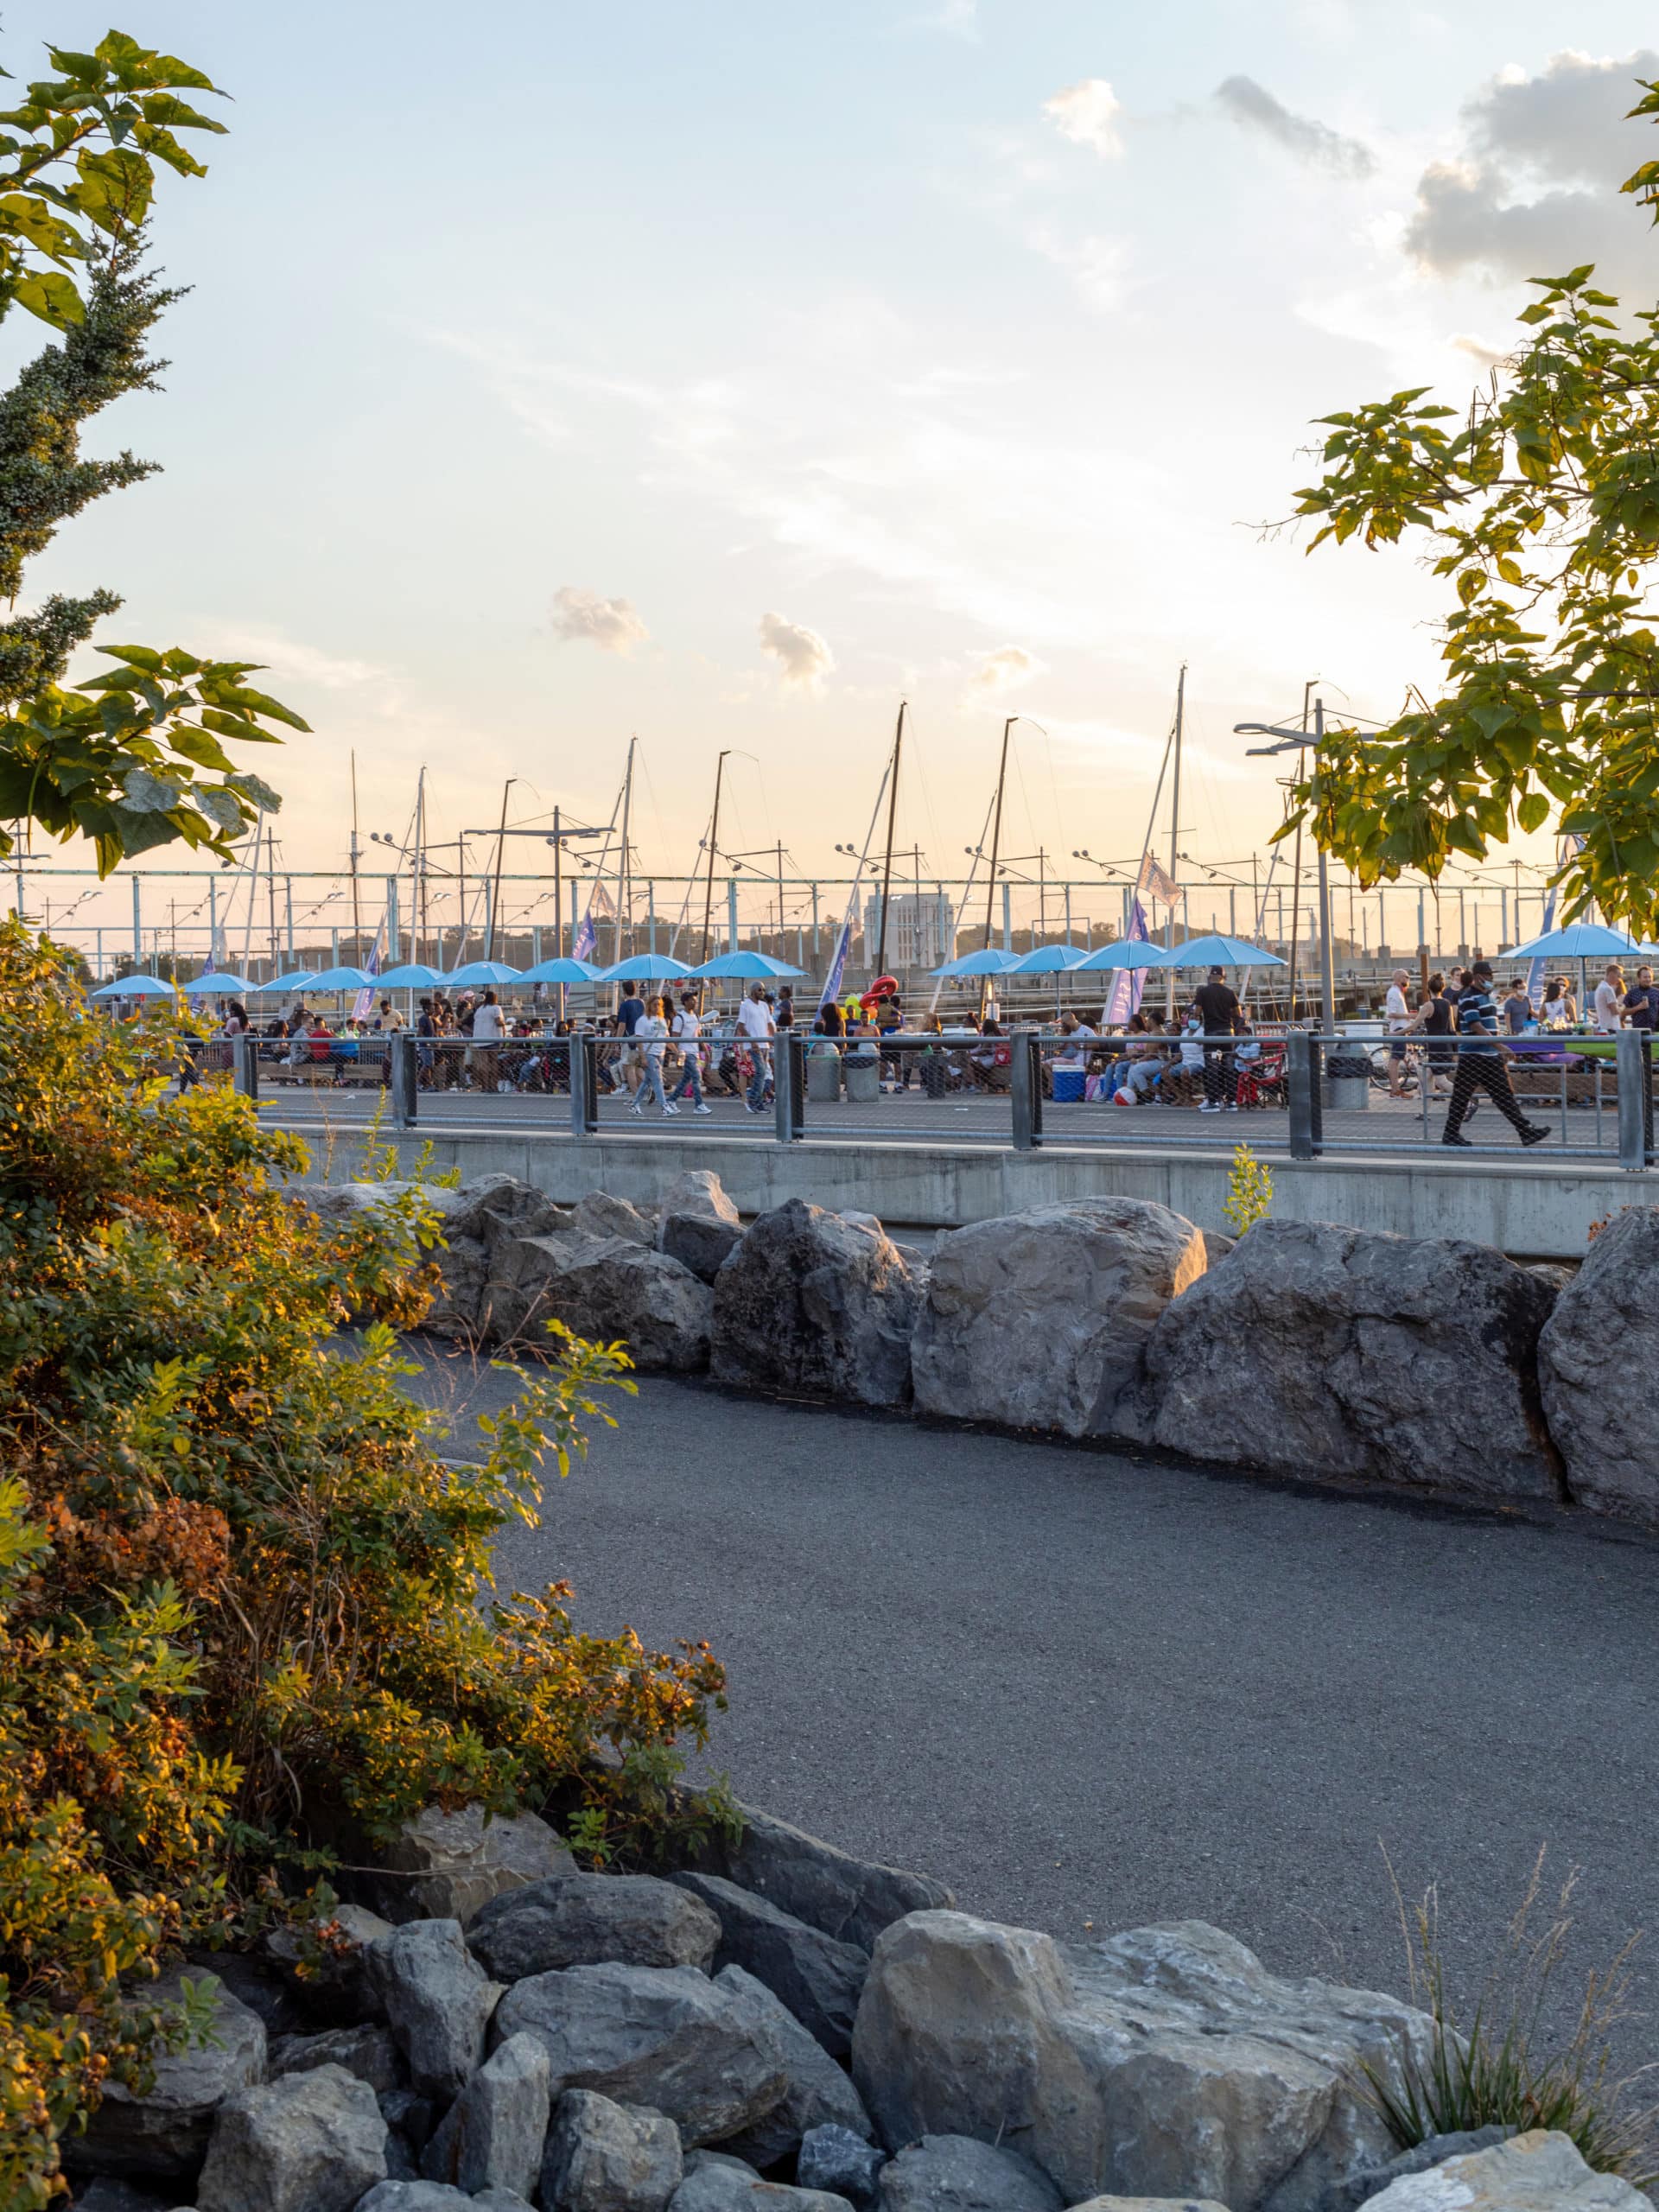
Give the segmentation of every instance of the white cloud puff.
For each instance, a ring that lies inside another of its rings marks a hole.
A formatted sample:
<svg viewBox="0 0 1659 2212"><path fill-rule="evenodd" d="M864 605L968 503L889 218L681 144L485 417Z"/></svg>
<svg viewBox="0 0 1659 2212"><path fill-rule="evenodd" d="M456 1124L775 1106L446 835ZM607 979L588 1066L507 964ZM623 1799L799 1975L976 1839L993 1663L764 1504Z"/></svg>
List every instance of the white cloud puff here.
<svg viewBox="0 0 1659 2212"><path fill-rule="evenodd" d="M1020 688L1045 671L1045 664L1026 648L1010 643L982 655L967 682L970 693L996 696Z"/></svg>
<svg viewBox="0 0 1659 2212"><path fill-rule="evenodd" d="M1090 77L1065 88L1044 103L1043 111L1065 138L1090 147L1103 158L1121 158L1124 149L1116 124L1123 110L1108 79Z"/></svg>
<svg viewBox="0 0 1659 2212"><path fill-rule="evenodd" d="M832 652L823 637L807 626L789 620L775 612L766 612L760 620L759 635L761 649L776 658L780 665L783 684L788 688L815 689L835 665Z"/></svg>
<svg viewBox="0 0 1659 2212"><path fill-rule="evenodd" d="M589 588L565 584L555 593L551 604L551 626L555 635L563 641L588 641L607 652L625 654L650 635L633 602L625 598L603 598Z"/></svg>

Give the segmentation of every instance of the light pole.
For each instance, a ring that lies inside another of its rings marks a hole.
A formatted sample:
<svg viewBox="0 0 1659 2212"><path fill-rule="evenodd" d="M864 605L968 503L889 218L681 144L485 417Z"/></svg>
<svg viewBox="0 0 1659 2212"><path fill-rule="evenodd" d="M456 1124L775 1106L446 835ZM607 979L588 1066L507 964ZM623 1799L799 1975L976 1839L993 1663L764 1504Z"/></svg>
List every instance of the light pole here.
<svg viewBox="0 0 1659 2212"><path fill-rule="evenodd" d="M1235 734L1262 734L1278 741L1270 746L1249 749L1249 757L1263 757L1294 750L1300 753L1312 743L1315 755L1312 795L1316 813L1319 801L1319 756L1324 734L1324 709L1322 697L1313 702L1313 728L1312 733L1251 721L1234 725ZM1323 1024L1327 1032L1333 1030L1336 1015L1329 878L1326 854L1316 834L1320 953L1320 979Z"/></svg>

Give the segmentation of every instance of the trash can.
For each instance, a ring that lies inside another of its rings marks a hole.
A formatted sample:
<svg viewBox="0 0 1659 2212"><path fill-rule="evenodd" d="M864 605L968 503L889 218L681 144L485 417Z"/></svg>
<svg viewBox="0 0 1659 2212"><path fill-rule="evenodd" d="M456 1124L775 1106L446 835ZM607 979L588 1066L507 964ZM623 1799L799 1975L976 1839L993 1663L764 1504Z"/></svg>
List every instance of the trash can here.
<svg viewBox="0 0 1659 2212"><path fill-rule="evenodd" d="M1326 1057L1322 1103L1327 1110L1351 1112L1369 1110L1371 1069L1370 1058L1363 1053L1332 1052Z"/></svg>
<svg viewBox="0 0 1659 2212"><path fill-rule="evenodd" d="M1054 1066L1052 1074L1052 1096L1054 1103L1082 1103L1085 1095L1086 1074L1084 1069Z"/></svg>
<svg viewBox="0 0 1659 2212"><path fill-rule="evenodd" d="M842 1064L848 1103L874 1103L880 1097L879 1058L874 1052L849 1054Z"/></svg>
<svg viewBox="0 0 1659 2212"><path fill-rule="evenodd" d="M842 1065L840 1052L833 1048L826 1052L813 1047L809 1051L806 1060L806 1087L808 1101L813 1103L836 1103L840 1097Z"/></svg>

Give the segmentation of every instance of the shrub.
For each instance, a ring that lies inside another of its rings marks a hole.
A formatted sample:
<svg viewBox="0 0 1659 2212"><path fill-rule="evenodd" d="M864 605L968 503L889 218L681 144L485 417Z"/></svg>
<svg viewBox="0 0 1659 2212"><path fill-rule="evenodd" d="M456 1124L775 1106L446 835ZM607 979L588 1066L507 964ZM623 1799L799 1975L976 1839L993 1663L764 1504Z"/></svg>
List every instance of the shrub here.
<svg viewBox="0 0 1659 2212"><path fill-rule="evenodd" d="M173 1943L230 1943L291 1901L340 1850L372 1846L424 1803L555 1807L594 1856L639 1855L669 1818L682 1738L701 1741L724 1677L705 1645L651 1653L635 1637L577 1635L556 1583L538 1597L490 1595L492 1545L510 1520L534 1520L544 1458L566 1472L613 1390L631 1391L625 1351L560 1335L550 1367L485 1428L478 1462L440 1459L441 1423L407 1396L395 1329L417 1321L430 1294L437 1217L415 1189L346 1225L325 1225L283 1185L306 1162L297 1139L260 1128L249 1103L211 1084L169 1098L163 1075L181 1050L170 1021L120 1025L91 1013L54 953L12 924L0 931L0 1434L8 1469L0 1515L0 2207L48 2202L60 2135L82 2121L111 2072L139 2079L153 2050L190 2024L122 1998Z"/></svg>
<svg viewBox="0 0 1659 2212"><path fill-rule="evenodd" d="M1270 1168L1257 1160L1248 1143L1238 1144L1229 1177L1229 1194L1223 1209L1224 1217L1232 1225L1236 1235L1242 1238L1255 1223L1269 1216L1274 1190Z"/></svg>

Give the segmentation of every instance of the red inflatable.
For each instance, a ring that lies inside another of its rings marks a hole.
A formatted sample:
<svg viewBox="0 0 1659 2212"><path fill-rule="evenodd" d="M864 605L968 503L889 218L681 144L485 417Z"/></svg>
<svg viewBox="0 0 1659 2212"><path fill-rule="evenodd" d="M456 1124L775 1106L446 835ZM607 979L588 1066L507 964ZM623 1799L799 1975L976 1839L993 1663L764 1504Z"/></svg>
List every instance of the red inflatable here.
<svg viewBox="0 0 1659 2212"><path fill-rule="evenodd" d="M897 979L888 975L875 979L867 991L861 995L860 1003L867 1011L872 1008L883 998L895 995L899 988Z"/></svg>

